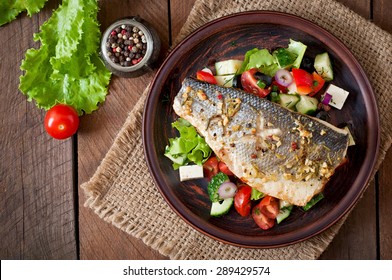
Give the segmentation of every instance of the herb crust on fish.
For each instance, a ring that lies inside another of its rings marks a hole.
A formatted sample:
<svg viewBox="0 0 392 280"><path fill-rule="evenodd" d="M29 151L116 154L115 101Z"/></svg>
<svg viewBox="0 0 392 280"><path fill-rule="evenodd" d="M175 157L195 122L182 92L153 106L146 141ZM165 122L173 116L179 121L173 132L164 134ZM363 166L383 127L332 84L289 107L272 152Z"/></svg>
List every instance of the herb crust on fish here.
<svg viewBox="0 0 392 280"><path fill-rule="evenodd" d="M181 88L174 100L173 108L177 115L187 120L193 125L218 157L222 160L235 175L250 186L266 194L283 200L295 205L304 206L315 195L320 193L337 168L345 162L349 138L347 132L321 120L292 111L268 100L233 88L227 88L202 82L191 78L185 78Z"/></svg>

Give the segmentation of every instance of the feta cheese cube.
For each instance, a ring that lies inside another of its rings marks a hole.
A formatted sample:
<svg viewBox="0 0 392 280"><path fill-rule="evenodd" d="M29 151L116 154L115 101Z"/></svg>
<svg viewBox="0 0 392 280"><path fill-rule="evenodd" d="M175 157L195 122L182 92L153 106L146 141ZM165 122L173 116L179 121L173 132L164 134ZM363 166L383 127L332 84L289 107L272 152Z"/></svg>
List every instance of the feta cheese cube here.
<svg viewBox="0 0 392 280"><path fill-rule="evenodd" d="M329 105L334 107L338 109L341 109L343 106L349 94L349 92L339 87L332 84L330 84L326 91L330 96L331 94L331 100L329 101Z"/></svg>
<svg viewBox="0 0 392 280"><path fill-rule="evenodd" d="M203 167L198 165L188 165L186 166L180 166L179 170L180 180L180 181L184 181L194 179L199 179L204 177Z"/></svg>

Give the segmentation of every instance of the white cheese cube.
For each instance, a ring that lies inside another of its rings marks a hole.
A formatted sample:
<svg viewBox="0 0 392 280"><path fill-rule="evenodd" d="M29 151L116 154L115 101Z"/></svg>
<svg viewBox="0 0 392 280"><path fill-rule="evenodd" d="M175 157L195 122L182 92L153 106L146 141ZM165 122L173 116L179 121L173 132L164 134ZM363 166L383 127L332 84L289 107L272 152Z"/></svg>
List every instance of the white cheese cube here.
<svg viewBox="0 0 392 280"><path fill-rule="evenodd" d="M329 105L334 107L338 109L341 109L343 106L349 94L349 92L343 89L332 84L330 84L326 91L326 93L330 94L332 96L330 101L329 104Z"/></svg>
<svg viewBox="0 0 392 280"><path fill-rule="evenodd" d="M188 165L186 166L180 166L179 170L180 180L180 181L184 181L194 179L199 179L204 177L203 167L198 165Z"/></svg>

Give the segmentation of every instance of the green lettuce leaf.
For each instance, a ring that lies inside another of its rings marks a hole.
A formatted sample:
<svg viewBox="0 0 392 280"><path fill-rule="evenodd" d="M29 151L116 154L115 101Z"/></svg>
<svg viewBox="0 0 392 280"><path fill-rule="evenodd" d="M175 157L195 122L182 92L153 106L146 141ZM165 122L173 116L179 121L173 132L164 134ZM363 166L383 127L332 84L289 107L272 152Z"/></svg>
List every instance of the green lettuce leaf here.
<svg viewBox="0 0 392 280"><path fill-rule="evenodd" d="M58 103L68 104L76 109L79 115L91 113L98 108L98 104L105 100L111 74L105 67L98 55L99 41L101 36L97 19L98 6L96 0L64 0L62 4L41 27L39 33L34 35L34 39L41 42L41 47L37 49L30 49L26 52L26 56L20 68L26 72L20 78L20 89L27 97L29 101L34 100L38 107L48 110Z"/></svg>
<svg viewBox="0 0 392 280"><path fill-rule="evenodd" d="M169 138L169 145L165 149L165 156L172 160L173 164L173 168L176 170L181 166L188 164L189 162L193 162L196 164L201 165L208 159L212 152L210 148L206 143L204 139L199 135L194 127L187 121L185 119L179 118L178 120L172 123L172 127L178 130L181 136L174 138Z"/></svg>
<svg viewBox="0 0 392 280"><path fill-rule="evenodd" d="M276 50L271 54L268 49L261 49L255 48L248 51L245 54L244 60L239 72L240 74L247 70L254 68L258 68L260 72L261 72L271 77L275 75L276 71L283 68L288 69L292 67L299 68L300 65L306 50L307 46L300 42L290 39L290 42L287 48L280 48Z"/></svg>
<svg viewBox="0 0 392 280"><path fill-rule="evenodd" d="M262 49L260 50L256 49L252 49L246 53L244 63L247 62L244 71L254 68L257 68L263 73L270 76L274 76L277 70L279 70L279 67L274 56L266 49Z"/></svg>
<svg viewBox="0 0 392 280"><path fill-rule="evenodd" d="M290 39L290 42L287 49L289 52L294 53L297 57L292 66L292 67L297 68L299 68L304 55L307 48L308 47L301 42Z"/></svg>
<svg viewBox="0 0 392 280"><path fill-rule="evenodd" d="M13 20L18 16L21 12L26 11L29 16L40 11L43 7L47 0L4 0L0 1L0 26L12 21Z"/></svg>

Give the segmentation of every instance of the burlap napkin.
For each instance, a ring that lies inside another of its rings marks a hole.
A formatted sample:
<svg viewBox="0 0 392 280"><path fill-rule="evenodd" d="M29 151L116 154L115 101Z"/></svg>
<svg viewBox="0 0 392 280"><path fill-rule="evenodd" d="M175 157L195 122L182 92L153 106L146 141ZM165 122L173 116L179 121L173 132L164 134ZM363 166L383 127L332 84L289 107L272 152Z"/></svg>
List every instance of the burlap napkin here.
<svg viewBox="0 0 392 280"><path fill-rule="evenodd" d="M141 132L142 113L147 89L129 116L103 161L90 181L81 185L87 196L85 206L89 207L104 220L132 235L141 239L148 245L173 259L317 259L332 240L343 223L345 218L321 234L308 240L290 246L274 249L246 249L220 243L200 233L189 226L173 212L163 199L154 185L144 160ZM197 0L184 27L175 42L177 43L196 28L207 22L219 17L233 13L248 10L275 10L294 14L310 20L325 28L345 43L362 65L370 80L377 98L381 117L381 146L377 168L384 158L385 154L391 143L391 97L388 90L392 82L392 75L385 74L392 69L392 36L337 2L330 0L309 0L303 1L281 0L260 0L256 1L238 0L225 1Z"/></svg>

